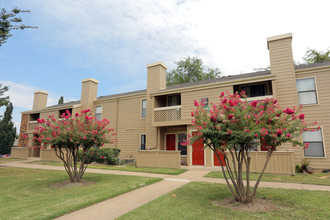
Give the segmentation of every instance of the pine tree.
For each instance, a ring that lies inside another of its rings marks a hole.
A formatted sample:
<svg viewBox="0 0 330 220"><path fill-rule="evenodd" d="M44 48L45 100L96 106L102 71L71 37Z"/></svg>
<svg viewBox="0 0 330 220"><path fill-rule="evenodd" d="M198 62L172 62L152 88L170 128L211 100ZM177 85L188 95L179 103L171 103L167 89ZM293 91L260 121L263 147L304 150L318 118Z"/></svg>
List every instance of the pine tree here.
<svg viewBox="0 0 330 220"><path fill-rule="evenodd" d="M6 108L3 119L1 120L0 121L0 154L10 154L11 150L12 145L13 146L15 139L17 136L16 131L16 127L14 127L14 123L12 121L12 117L13 107L12 103L9 103Z"/></svg>
<svg viewBox="0 0 330 220"><path fill-rule="evenodd" d="M8 91L8 87L6 86L2 86L4 85L0 84L0 107L3 106L7 105L9 102L9 96L3 97L1 97L5 94L4 93Z"/></svg>
<svg viewBox="0 0 330 220"><path fill-rule="evenodd" d="M62 95L58 101L58 104L63 104L64 102L64 97Z"/></svg>

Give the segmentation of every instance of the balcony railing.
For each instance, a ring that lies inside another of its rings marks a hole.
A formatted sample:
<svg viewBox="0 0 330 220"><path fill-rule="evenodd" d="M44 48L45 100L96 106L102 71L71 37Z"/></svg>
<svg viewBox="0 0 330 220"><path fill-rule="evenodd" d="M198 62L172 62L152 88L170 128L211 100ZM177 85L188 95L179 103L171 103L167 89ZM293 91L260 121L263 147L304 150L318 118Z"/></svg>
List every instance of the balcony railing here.
<svg viewBox="0 0 330 220"><path fill-rule="evenodd" d="M179 104L178 106L174 106L155 108L154 111L154 122L163 122L176 121L181 120L181 107Z"/></svg>

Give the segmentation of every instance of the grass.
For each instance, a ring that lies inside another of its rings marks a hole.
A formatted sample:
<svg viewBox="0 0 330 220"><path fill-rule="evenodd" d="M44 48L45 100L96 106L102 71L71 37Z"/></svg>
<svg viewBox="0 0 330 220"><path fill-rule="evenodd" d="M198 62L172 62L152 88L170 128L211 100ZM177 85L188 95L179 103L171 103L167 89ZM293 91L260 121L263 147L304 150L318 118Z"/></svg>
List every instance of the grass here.
<svg viewBox="0 0 330 220"><path fill-rule="evenodd" d="M159 178L152 178L131 176L113 175L86 173L83 178L84 181L95 183L83 186L69 186L60 188L52 186L68 180L68 174L64 171L53 171L32 169L14 168L0 168L0 182L1 188L0 207L1 219L51 219L82 208L105 200L135 189L142 187L160 180Z"/></svg>
<svg viewBox="0 0 330 220"><path fill-rule="evenodd" d="M92 164L88 165L88 168L100 169L113 170L128 171L133 172L137 172L152 173L159 174L178 175L188 170L185 169L165 168L155 168L141 167L137 167L133 165L118 166L99 164ZM36 164L48 165L63 166L62 162L58 162L40 161L29 162L31 163Z"/></svg>
<svg viewBox="0 0 330 220"><path fill-rule="evenodd" d="M298 173L294 176L284 175L264 174L261 181L268 182L282 182L291 183L308 184L323 185L330 186L330 173L322 173L306 174ZM209 173L204 177L217 178L224 178L222 172L216 172L214 171ZM257 180L259 176L259 174L251 173L250 174L250 180ZM245 180L245 172L243 176Z"/></svg>
<svg viewBox="0 0 330 220"><path fill-rule="evenodd" d="M264 211L247 211L235 210L218 205L214 205L214 201L218 201L232 197L231 193L226 185L220 184L197 182L192 182L170 193L159 198L120 217L119 220L152 219L164 220L171 219L171 220L180 219L198 220L201 219L205 220L212 219L290 219L330 219L330 208L329 204L330 192L276 189L258 188L258 197L269 199L272 203L281 207L281 209L266 212Z"/></svg>
<svg viewBox="0 0 330 220"><path fill-rule="evenodd" d="M14 162L18 161L22 161L25 159L20 159L8 157L9 158L0 158L0 164L3 163Z"/></svg>

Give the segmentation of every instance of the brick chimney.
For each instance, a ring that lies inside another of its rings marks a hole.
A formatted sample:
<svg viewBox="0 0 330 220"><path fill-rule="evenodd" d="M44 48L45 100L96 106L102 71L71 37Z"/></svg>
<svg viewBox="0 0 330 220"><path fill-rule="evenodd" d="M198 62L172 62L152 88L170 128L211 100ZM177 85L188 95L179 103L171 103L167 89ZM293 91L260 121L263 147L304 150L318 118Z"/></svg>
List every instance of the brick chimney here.
<svg viewBox="0 0 330 220"><path fill-rule="evenodd" d="M38 110L44 108L46 108L47 104L47 101L48 93L44 91L38 90L40 91L35 91L34 94L33 106L32 110Z"/></svg>
<svg viewBox="0 0 330 220"><path fill-rule="evenodd" d="M278 99L282 108L291 107L294 105L298 106L297 99L296 81L292 49L292 33L284 34L267 38L267 42L270 56L270 60L271 74L276 74L276 80L273 81L273 87L274 97Z"/></svg>
<svg viewBox="0 0 330 220"><path fill-rule="evenodd" d="M153 149L158 147L159 149L158 142L158 132L157 127L152 127L152 119L154 116L154 99L151 95L151 93L156 91L161 90L166 88L166 74L167 66L161 62L157 62L153 63L147 65L147 98L146 121L146 147Z"/></svg>
<svg viewBox="0 0 330 220"><path fill-rule="evenodd" d="M93 109L94 105L94 102L97 98L97 89L99 81L96 80L91 78L87 78L87 79L82 80L81 100L82 109Z"/></svg>

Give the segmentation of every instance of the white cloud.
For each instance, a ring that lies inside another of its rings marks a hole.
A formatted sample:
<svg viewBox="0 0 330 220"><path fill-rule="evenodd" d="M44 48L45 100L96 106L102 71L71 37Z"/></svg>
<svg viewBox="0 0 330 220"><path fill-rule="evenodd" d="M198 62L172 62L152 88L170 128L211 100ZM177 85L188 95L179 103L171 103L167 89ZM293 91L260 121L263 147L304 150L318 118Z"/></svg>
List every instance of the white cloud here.
<svg viewBox="0 0 330 220"><path fill-rule="evenodd" d="M229 74L251 71L255 67L263 67L269 65L269 61L266 38L275 35L292 32L294 37L293 46L295 59L300 60L308 47L319 49L324 49L328 47L329 34L327 28L324 28L324 22L315 22L315 17L319 21L324 21L328 20L329 1L318 1L318 4L310 4L310 1L303 0L295 1L280 0L268 1L254 0L248 1L190 0L159 0L155 1L145 0L97 0L93 1L87 0L74 1L70 0L34 0L24 4L33 11L29 16L36 16L34 23L38 23L38 40L43 42L53 47L65 47L72 50L72 54L66 54L71 65L89 67L100 65L108 67L115 65L121 68L125 73L124 78L129 79L133 75L143 76L144 73L136 72L137 67L149 63L161 60L171 68L174 62L183 56L192 55L197 55L203 59L208 66L219 67ZM79 51L83 58L74 54Z"/></svg>

